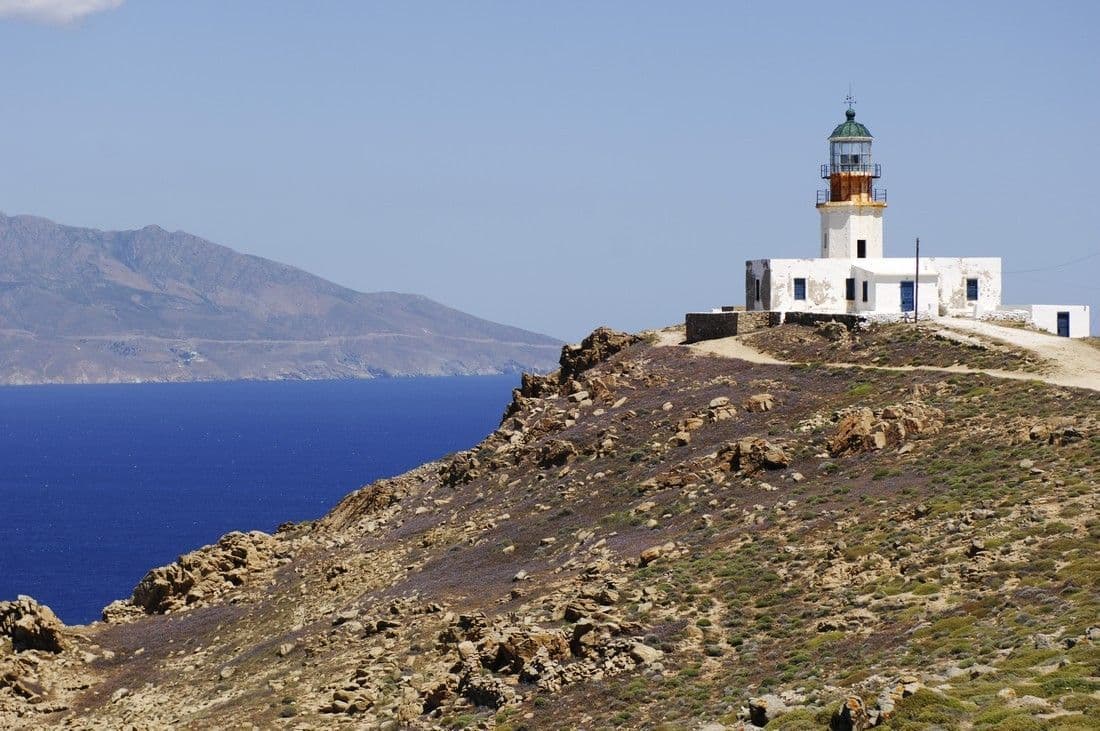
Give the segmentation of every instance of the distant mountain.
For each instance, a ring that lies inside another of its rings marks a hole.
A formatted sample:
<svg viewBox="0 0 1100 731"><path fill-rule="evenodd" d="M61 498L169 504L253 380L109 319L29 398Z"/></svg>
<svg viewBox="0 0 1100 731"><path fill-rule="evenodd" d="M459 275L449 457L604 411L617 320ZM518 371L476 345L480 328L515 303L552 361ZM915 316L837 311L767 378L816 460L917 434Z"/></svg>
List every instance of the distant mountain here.
<svg viewBox="0 0 1100 731"><path fill-rule="evenodd" d="M168 232L154 225L135 231L110 232L63 226L39 217L0 215L0 384L216 380L231 379L308 379L414 375L489 374L554 368L561 344L553 338L476 318L420 296L387 292L361 294L287 265L240 253L183 232Z"/></svg>

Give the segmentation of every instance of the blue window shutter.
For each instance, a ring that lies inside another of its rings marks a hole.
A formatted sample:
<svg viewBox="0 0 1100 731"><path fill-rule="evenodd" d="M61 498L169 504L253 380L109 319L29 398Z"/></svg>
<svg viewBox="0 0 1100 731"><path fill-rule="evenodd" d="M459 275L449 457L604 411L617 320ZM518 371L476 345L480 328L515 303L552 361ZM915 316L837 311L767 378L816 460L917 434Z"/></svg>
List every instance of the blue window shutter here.
<svg viewBox="0 0 1100 731"><path fill-rule="evenodd" d="M845 290L846 290L846 299L849 301L853 301L856 299L855 290L855 285L856 281L855 278L847 278Z"/></svg>
<svg viewBox="0 0 1100 731"><path fill-rule="evenodd" d="M806 278L794 278L794 300L806 300Z"/></svg>
<svg viewBox="0 0 1100 731"><path fill-rule="evenodd" d="M968 301L976 301L978 298L978 278L968 278L966 281L966 297Z"/></svg>

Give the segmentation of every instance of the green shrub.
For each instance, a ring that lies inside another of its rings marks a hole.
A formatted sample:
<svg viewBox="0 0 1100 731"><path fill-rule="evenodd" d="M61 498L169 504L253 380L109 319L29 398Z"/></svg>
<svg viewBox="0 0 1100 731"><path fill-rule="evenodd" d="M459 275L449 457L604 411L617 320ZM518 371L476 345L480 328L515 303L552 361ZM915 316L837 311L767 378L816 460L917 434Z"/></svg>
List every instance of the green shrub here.
<svg viewBox="0 0 1100 731"><path fill-rule="evenodd" d="M830 714L828 710L818 711L802 708L782 715L770 721L767 725L768 731L806 731L810 729L818 730L828 725Z"/></svg>
<svg viewBox="0 0 1100 731"><path fill-rule="evenodd" d="M906 722L915 722L935 724L941 724L947 728L958 728L958 721L966 716L966 710L961 702L923 687L912 695L902 700L897 704L895 716L891 721L890 728L908 728Z"/></svg>

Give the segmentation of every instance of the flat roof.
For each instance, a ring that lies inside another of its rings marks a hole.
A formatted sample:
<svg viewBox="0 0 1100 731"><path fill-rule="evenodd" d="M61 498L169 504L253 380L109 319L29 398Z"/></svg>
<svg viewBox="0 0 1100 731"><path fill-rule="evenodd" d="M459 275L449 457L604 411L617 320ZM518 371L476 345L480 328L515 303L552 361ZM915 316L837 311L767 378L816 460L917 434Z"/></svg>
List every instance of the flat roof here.
<svg viewBox="0 0 1100 731"><path fill-rule="evenodd" d="M883 258L881 259L861 259L853 260L852 264L854 268L876 275L899 276L913 275L916 268L914 260L910 258ZM926 276L931 277L938 276L939 271L926 260L921 259L919 273L922 277Z"/></svg>

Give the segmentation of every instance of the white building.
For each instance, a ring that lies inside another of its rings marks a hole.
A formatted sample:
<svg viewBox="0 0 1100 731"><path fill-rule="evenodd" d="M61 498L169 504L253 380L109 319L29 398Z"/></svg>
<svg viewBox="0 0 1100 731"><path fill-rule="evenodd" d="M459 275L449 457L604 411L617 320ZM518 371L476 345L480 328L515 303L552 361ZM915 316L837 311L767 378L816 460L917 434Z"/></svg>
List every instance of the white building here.
<svg viewBox="0 0 1100 731"><path fill-rule="evenodd" d="M886 258L882 221L887 205L885 191L873 186L881 174L881 166L872 160L872 136L867 127L857 121L850 103L844 120L829 136L829 162L821 167L821 177L829 181L829 188L818 192L817 207L820 214L820 258L790 259L762 259L746 261L746 310L834 314L847 313L865 314L870 319L949 316L1023 320L1060 335L1081 337L1089 335L1089 311L1087 306L1036 305L1005 308L1001 300L1001 258L924 257L917 257Z"/></svg>

